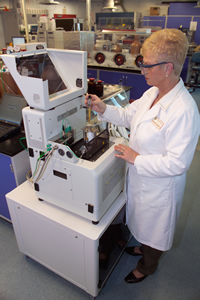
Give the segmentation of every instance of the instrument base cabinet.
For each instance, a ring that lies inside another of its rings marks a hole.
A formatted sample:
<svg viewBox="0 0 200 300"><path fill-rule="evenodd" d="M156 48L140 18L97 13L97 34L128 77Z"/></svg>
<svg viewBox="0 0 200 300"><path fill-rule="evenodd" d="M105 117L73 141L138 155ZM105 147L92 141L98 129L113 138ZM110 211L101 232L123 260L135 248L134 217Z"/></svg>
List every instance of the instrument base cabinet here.
<svg viewBox="0 0 200 300"><path fill-rule="evenodd" d="M99 267L99 241L101 237L116 217L124 208L125 202L123 193L120 194L116 200L97 225L94 225L91 221L76 215L44 201L40 202L37 198L34 191L29 182L27 181L8 194L6 196L15 234L20 252L38 262L84 290L89 294L93 296L97 296L106 279L122 254L122 250L116 246L117 251L113 251L114 259L109 264L108 270L102 272ZM128 229L126 227L124 231L127 241L130 237Z"/></svg>

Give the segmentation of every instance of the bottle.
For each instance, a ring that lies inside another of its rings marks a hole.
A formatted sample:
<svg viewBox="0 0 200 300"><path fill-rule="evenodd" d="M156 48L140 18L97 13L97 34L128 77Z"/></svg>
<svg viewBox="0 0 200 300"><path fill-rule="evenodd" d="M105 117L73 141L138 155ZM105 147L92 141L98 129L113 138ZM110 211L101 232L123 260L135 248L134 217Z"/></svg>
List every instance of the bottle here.
<svg viewBox="0 0 200 300"><path fill-rule="evenodd" d="M88 87L88 94L95 94L96 92L96 87L95 78L89 78Z"/></svg>
<svg viewBox="0 0 200 300"><path fill-rule="evenodd" d="M114 52L119 53L117 52L122 52L122 49L118 43L117 43L113 45L112 46L111 51Z"/></svg>
<svg viewBox="0 0 200 300"><path fill-rule="evenodd" d="M96 86L96 94L98 97L102 97L103 95L103 85L102 80L98 80Z"/></svg>
<svg viewBox="0 0 200 300"><path fill-rule="evenodd" d="M131 45L131 55L136 55L140 54L141 45L139 41L138 42L138 37L139 36L135 35L135 39L133 43Z"/></svg>

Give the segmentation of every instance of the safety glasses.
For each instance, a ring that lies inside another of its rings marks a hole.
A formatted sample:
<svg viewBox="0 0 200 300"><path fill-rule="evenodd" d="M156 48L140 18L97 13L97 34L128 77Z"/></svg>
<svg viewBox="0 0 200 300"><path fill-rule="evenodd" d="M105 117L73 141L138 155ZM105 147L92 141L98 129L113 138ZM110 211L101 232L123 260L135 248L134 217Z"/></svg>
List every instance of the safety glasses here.
<svg viewBox="0 0 200 300"><path fill-rule="evenodd" d="M151 68L158 65L166 64L169 62L162 62L155 64L150 64L152 65L146 64L145 65L143 61L143 57L142 55L138 55L135 60L135 63L137 67L141 69L141 71L145 72L146 73L151 70L149 69Z"/></svg>
<svg viewBox="0 0 200 300"><path fill-rule="evenodd" d="M169 62L162 62L155 64L147 65L149 64L145 64L144 65L143 60L142 60L138 62L138 65L141 70L144 68L144 69L148 69L153 67L156 66L164 64L167 64Z"/></svg>

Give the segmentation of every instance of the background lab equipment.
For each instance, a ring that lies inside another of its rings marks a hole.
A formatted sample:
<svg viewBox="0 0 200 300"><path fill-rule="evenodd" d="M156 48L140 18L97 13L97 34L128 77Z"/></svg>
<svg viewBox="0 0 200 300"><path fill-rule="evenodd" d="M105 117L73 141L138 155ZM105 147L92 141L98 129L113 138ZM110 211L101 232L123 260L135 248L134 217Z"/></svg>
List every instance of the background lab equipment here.
<svg viewBox="0 0 200 300"><path fill-rule="evenodd" d="M124 207L125 201L122 193L124 180L125 162L114 156L114 144L119 143L125 143L123 138L109 137L108 129L99 130L89 122L86 126L86 110L83 106L87 83L86 70L87 52L66 50L44 49L36 51L24 52L22 56L16 53L4 55L3 59L25 98L31 107L23 109L23 115L32 175L28 180L32 182L34 190L28 181L7 195L7 199L19 250L49 268L94 296L96 296L122 253L119 247L107 271L102 273L99 268L99 240L104 233ZM124 231L128 241L130 235L126 227ZM56 239L60 236L61 240Z"/></svg>

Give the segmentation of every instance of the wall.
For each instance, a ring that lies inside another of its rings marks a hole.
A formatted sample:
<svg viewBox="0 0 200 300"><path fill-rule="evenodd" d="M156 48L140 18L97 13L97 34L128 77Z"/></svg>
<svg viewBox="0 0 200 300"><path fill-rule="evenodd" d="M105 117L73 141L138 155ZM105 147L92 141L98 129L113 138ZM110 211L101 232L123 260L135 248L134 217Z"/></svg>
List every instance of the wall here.
<svg viewBox="0 0 200 300"><path fill-rule="evenodd" d="M160 15L167 15L168 11L168 9L169 5L160 5L161 1L159 1L159 4L155 5L156 1L148 0L144 0L140 1L136 0L123 0L123 5L126 11L134 11L141 12L143 16L147 16L150 15L150 7L160 7Z"/></svg>
<svg viewBox="0 0 200 300"><path fill-rule="evenodd" d="M52 17L54 13L61 13L64 5L67 11L67 14L76 14L80 18L86 18L86 0L59 0L60 4L58 5L49 5L51 6L43 5L38 5L39 0L26 0L26 8L49 9L49 16ZM136 0L122 0L123 6L126 12L130 12L134 11L141 12L143 16L148 16L150 13L150 7L154 7L156 6L160 7L160 16L167 15L168 13L169 4L164 4L160 5L161 1L149 0L144 0L140 1ZM97 12L101 12L103 5L104 0L91 0L91 4L92 16ZM16 3L20 3L22 1L18 0L0 0L1 6L6 5L7 7L12 6L13 1ZM187 4L180 3L180 5L185 8ZM191 5L196 5L193 3L188 3ZM186 7L186 12L189 10ZM173 9L174 11L175 7L174 5ZM196 9L200 11L200 9ZM178 4L173 4L176 5Z"/></svg>
<svg viewBox="0 0 200 300"><path fill-rule="evenodd" d="M66 11L67 9L67 14L75 14L78 16L77 17L86 19L86 2L82 0L75 0L71 1L63 0L59 0L60 4L58 5L44 6L46 5L38 5L39 0L26 0L27 2L27 8L29 8L48 9L50 18L56 13L62 13L62 10L65 5ZM140 1L136 0L123 0L123 6L125 10L125 11L130 12L134 11L141 12L143 16L144 15L149 15L151 5L152 6L159 6L160 8L160 15L165 15L167 14L169 5L155 5L155 1L151 0L144 0ZM91 0L91 4L92 18L94 21L95 17L95 13L97 12L101 12L101 11L103 7L103 0L99 0L97 3L98 0L94 0L96 1L94 2Z"/></svg>
<svg viewBox="0 0 200 300"><path fill-rule="evenodd" d="M10 2L9 0L1 0L0 2L0 6L5 6L10 7L10 4L9 6Z"/></svg>
<svg viewBox="0 0 200 300"><path fill-rule="evenodd" d="M52 18L54 14L62 14L63 12L63 8L65 8L67 14L76 14L77 17L80 18L86 19L86 2L85 2L78 0L71 1L67 1L61 0L59 5L38 5L39 0L29 0L31 1L26 0L27 2L27 8L46 9L48 9L49 13L49 17ZM100 12L103 6L101 2L99 3L92 3L91 6L91 23L96 21L95 20L95 14L96 12Z"/></svg>
<svg viewBox="0 0 200 300"><path fill-rule="evenodd" d="M170 6L169 11L169 15L190 15L195 16L199 15L200 17L200 8L196 8L194 7L198 4L192 3L186 3L183 5L180 4L182 3L171 3Z"/></svg>
<svg viewBox="0 0 200 300"><path fill-rule="evenodd" d="M6 7L10 9L10 11L3 11L3 8L0 12L0 51L3 47L4 49L8 43L12 42L12 36L17 36L19 35L18 26L19 23L18 16L16 13L15 4L16 3L15 0L3 0L5 1L0 0L0 6L8 6Z"/></svg>
<svg viewBox="0 0 200 300"><path fill-rule="evenodd" d="M190 22L192 21L196 21L197 23L197 29L195 34L195 38L194 40L197 45L200 45L200 8L195 8L196 4L194 3L171 3L169 9L169 13L166 17L162 16L143 16L143 22L144 26L157 26L161 25L163 29L164 27L170 28L178 28L181 26L184 28L190 28ZM162 21L162 23L159 22Z"/></svg>
<svg viewBox="0 0 200 300"><path fill-rule="evenodd" d="M196 5L193 3L184 4L182 3L174 3L170 5L162 5L156 4L156 0L144 0L140 1L136 0L124 0L122 1L125 12L132 12L134 11L141 12L143 16L150 16L150 7L160 6L160 16L163 18L168 15L168 9L170 14L170 15L179 13L179 15L188 14L195 15L194 21L199 21L200 13L200 9L193 9L193 12L191 7ZM48 10L50 19L55 13L62 14L64 6L66 9L66 14L76 14L78 18L82 18L86 20L86 0L59 0L60 4L58 5L38 5L39 0L26 0L26 9L32 9L42 11ZM100 12L102 11L104 0L91 0L91 26L95 21L95 16L96 12ZM5 5L9 7L14 3L20 3L22 0L0 0L1 5ZM21 11L22 13L22 9L18 9L18 14L19 16ZM177 22L179 22L179 18L177 18ZM198 43L199 45L199 38Z"/></svg>
<svg viewBox="0 0 200 300"><path fill-rule="evenodd" d="M0 49L4 48L5 46L5 41L3 27L1 15L0 13Z"/></svg>

